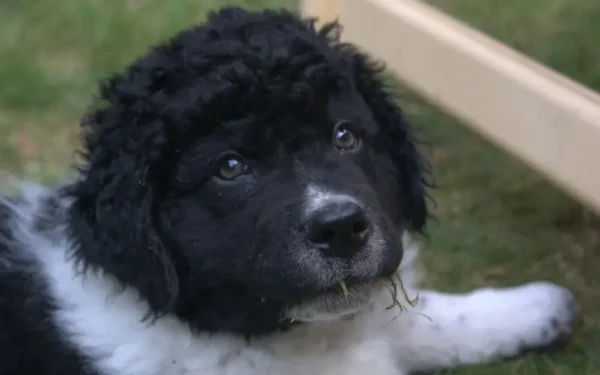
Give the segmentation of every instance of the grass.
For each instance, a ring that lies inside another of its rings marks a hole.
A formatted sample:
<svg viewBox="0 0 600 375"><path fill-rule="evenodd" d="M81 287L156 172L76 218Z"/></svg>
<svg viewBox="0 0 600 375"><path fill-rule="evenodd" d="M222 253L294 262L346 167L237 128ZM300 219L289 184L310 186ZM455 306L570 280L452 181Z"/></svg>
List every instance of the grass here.
<svg viewBox="0 0 600 375"><path fill-rule="evenodd" d="M445 291L463 291L484 285L510 285L540 279L551 280L568 286L576 293L583 310L583 317L573 340L565 347L550 353L532 354L513 360L443 372L454 375L498 375L502 374L543 375L600 375L600 220L528 168L480 138L468 129L411 96L402 99L408 115L433 147L429 150L440 188L434 191L438 221L431 225L425 260L429 273L429 284ZM162 40L183 27L202 20L207 9L224 3L237 3L252 7L279 5L293 6L294 1L272 0L239 1L197 0L159 1L145 0L57 0L51 1L5 0L0 3L0 99L0 172L46 182L52 181L63 175L71 160L76 141L78 119L93 97L95 84L99 77L121 67L146 50L149 44ZM600 49L597 42L600 26L600 3L595 0L428 0L444 10L571 77L600 91Z"/></svg>

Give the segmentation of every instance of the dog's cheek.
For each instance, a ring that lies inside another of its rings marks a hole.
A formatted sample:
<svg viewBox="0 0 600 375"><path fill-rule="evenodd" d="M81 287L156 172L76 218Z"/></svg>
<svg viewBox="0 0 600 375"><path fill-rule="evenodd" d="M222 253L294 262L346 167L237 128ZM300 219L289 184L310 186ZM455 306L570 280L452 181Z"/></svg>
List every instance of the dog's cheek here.
<svg viewBox="0 0 600 375"><path fill-rule="evenodd" d="M225 199L224 195L212 194L200 191L192 196L183 198L179 197L172 200L163 208L164 227L171 238L176 250L187 263L186 267L193 273L205 275L208 281L222 281L227 282L245 279L249 268L248 263L256 251L256 219L252 209L253 205L237 200ZM201 278L196 274L195 279Z"/></svg>
<svg viewBox="0 0 600 375"><path fill-rule="evenodd" d="M357 198L373 210L374 220L378 222L389 220L397 224L401 223L403 210L401 206L401 200L402 192L398 186L397 173L392 161L387 153L367 148L353 163L357 169L355 174L343 185L353 187L354 191L349 193L357 194ZM384 214L385 218L377 216ZM340 179L345 178L342 175Z"/></svg>
<svg viewBox="0 0 600 375"><path fill-rule="evenodd" d="M399 186L398 181L396 177L397 173L391 160L386 153L374 154L370 167L373 176L374 176L372 184L373 189L377 197L377 202L381 210L386 216L390 220L396 225L400 225L403 219L402 195L403 193Z"/></svg>
<svg viewBox="0 0 600 375"><path fill-rule="evenodd" d="M218 240L221 236L217 234L223 230L217 224L214 217L207 212L195 199L183 198L176 198L174 199L168 199L161 208L160 216L161 226L164 234L169 240L169 244L173 253L177 254L181 259L180 263L187 263L187 267L191 268L193 263L198 263L198 259L206 258L212 261L216 261L215 257L210 257L211 253L210 249L218 246Z"/></svg>

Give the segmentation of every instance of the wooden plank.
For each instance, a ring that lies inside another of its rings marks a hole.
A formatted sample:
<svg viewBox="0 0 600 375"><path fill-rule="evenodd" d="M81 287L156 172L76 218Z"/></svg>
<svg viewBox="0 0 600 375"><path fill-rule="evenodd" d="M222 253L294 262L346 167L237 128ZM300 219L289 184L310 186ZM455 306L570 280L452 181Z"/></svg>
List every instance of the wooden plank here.
<svg viewBox="0 0 600 375"><path fill-rule="evenodd" d="M302 14L305 15L315 16L318 17L317 26L322 26L324 23L333 21L337 19L341 12L342 6L342 0L304 0L302 3Z"/></svg>
<svg viewBox="0 0 600 375"><path fill-rule="evenodd" d="M340 19L344 27L343 39L355 43L373 55L386 61L388 67L401 81L434 104L473 128L483 135L532 166L579 199L600 211L600 174L595 164L600 158L600 95L501 44L421 2L413 0L344 0Z"/></svg>

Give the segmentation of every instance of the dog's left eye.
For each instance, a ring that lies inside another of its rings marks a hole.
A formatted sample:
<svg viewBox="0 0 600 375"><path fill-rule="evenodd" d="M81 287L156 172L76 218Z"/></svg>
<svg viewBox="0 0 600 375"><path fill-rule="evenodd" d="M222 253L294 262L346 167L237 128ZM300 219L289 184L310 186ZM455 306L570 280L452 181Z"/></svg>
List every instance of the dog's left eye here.
<svg viewBox="0 0 600 375"><path fill-rule="evenodd" d="M248 167L239 157L230 155L223 158L219 163L219 167L217 171L217 177L223 180L231 181L247 173Z"/></svg>
<svg viewBox="0 0 600 375"><path fill-rule="evenodd" d="M355 133L350 130L348 122L341 122L337 124L334 130L334 143L339 150L344 151L352 151L357 150L360 146L360 139Z"/></svg>

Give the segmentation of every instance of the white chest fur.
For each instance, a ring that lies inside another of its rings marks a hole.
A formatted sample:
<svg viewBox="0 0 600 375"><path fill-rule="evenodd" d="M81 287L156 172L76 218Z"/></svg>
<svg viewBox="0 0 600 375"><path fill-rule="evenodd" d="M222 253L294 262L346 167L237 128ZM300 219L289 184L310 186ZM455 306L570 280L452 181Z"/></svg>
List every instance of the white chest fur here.
<svg viewBox="0 0 600 375"><path fill-rule="evenodd" d="M59 298L63 308L57 313L56 318L63 329L71 334L71 340L96 361L100 370L108 375L255 375L318 375L357 374L400 375L394 364L391 347L384 336L378 338L372 328L367 331L366 317L360 316L352 320L315 324L250 342L230 335L193 335L185 324L173 317L166 317L154 322L140 321L147 310L145 305L133 291L119 291L117 285L100 275L96 276L88 274L84 280L74 272L73 264L65 259L66 243L38 247L37 257L41 260L55 296Z"/></svg>

